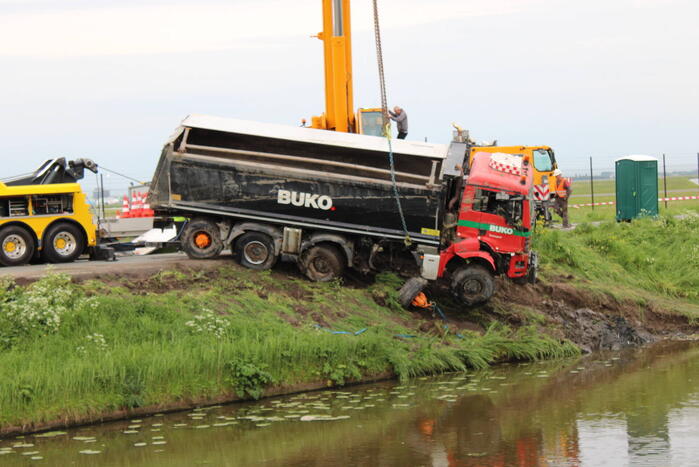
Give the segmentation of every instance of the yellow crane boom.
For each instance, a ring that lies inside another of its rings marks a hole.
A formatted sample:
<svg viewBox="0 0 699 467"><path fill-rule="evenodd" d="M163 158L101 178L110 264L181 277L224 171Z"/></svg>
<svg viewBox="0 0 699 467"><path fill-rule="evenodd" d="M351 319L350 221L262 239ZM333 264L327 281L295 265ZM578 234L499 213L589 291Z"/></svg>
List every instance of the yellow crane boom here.
<svg viewBox="0 0 699 467"><path fill-rule="evenodd" d="M319 116L312 117L312 127L343 132L356 132L356 119L354 113L352 71L351 21L350 10L350 0L322 0L323 20L323 31L316 36L324 42L325 84L326 112Z"/></svg>

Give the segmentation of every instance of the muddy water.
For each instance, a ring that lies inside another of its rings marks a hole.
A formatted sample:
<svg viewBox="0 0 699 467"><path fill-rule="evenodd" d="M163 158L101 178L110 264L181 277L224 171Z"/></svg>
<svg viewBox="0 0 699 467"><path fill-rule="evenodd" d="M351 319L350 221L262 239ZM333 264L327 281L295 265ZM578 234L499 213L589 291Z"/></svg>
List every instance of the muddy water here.
<svg viewBox="0 0 699 467"><path fill-rule="evenodd" d="M157 416L36 436L0 440L0 465L72 465L185 466L200 465L233 466L267 465L506 466L512 465L595 466L606 465L691 466L699 462L699 344L675 344L566 361L505 366L489 371L414 380L407 383L386 383L272 399L258 403L209 408L176 414Z"/></svg>

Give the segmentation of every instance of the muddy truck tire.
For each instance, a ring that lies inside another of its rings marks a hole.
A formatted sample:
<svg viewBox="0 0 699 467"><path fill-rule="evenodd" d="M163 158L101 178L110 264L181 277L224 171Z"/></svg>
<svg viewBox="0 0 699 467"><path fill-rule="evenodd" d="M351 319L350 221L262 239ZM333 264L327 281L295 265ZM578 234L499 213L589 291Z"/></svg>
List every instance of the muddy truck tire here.
<svg viewBox="0 0 699 467"><path fill-rule="evenodd" d="M234 252L235 258L238 263L247 268L255 270L267 270L272 268L277 260L277 255L275 251L274 241L269 235L259 232L247 232L237 239L235 243Z"/></svg>
<svg viewBox="0 0 699 467"><path fill-rule="evenodd" d="M521 285L532 284L536 284L538 279L537 269L530 269L526 276L513 279L511 280L516 284Z"/></svg>
<svg viewBox="0 0 699 467"><path fill-rule="evenodd" d="M455 271L452 277L451 288L452 292L458 300L468 306L475 306L486 302L491 298L495 291L495 280L492 273L482 266L475 264L470 264Z"/></svg>
<svg viewBox="0 0 699 467"><path fill-rule="evenodd" d="M341 277L344 273L346 261L344 254L335 246L326 244L320 244L312 247L305 251L300 258L299 266L301 270L311 281L318 282L328 282Z"/></svg>
<svg viewBox="0 0 699 467"><path fill-rule="evenodd" d="M406 309L410 309L412 303L416 296L421 293L428 283L426 279L419 277L412 277L406 281L399 291L398 296L398 300L401 306Z"/></svg>
<svg viewBox="0 0 699 467"><path fill-rule="evenodd" d="M183 251L192 259L212 259L218 257L223 249L223 245L219 228L212 220L198 218L193 220L185 226L181 241Z"/></svg>

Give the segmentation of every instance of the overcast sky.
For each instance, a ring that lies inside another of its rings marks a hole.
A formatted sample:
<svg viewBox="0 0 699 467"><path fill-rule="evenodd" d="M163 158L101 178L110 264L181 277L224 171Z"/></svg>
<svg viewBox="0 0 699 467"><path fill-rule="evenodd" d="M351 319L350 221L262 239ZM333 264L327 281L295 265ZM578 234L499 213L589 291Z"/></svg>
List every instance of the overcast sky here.
<svg viewBox="0 0 699 467"><path fill-rule="evenodd" d="M498 139L501 144L553 145L564 170L574 172L587 165L587 156L594 156L597 165L609 165L618 155L669 153L674 163L692 163L699 148L699 1L685 0L380 0L389 103L403 106L410 116L410 138L448 143L452 122L458 122L480 140ZM187 114L198 113L293 125L324 110L321 42L310 37L321 29L321 0L198 0L0 0L0 130L4 176L29 171L49 156L90 157L104 166L144 179L151 177L164 140ZM375 107L379 100L370 0L353 0L355 107Z"/></svg>

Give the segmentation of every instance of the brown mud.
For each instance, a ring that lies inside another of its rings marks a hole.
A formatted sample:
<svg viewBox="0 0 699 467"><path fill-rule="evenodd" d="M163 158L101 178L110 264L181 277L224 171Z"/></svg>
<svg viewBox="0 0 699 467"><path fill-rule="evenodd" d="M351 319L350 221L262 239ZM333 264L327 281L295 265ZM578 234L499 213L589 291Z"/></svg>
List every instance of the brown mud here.
<svg viewBox="0 0 699 467"><path fill-rule="evenodd" d="M649 302L618 298L609 293L595 292L574 284L575 277L569 275L540 280L536 285L519 286L508 281L500 281L499 289L493 302L486 307L497 313L497 309L512 310L504 317L512 325L518 325L518 320L527 321L527 310L533 310L543 315L547 332L552 335L572 341L584 351L613 350L640 345L666 339L684 340L699 332L699 324L661 301Z"/></svg>

